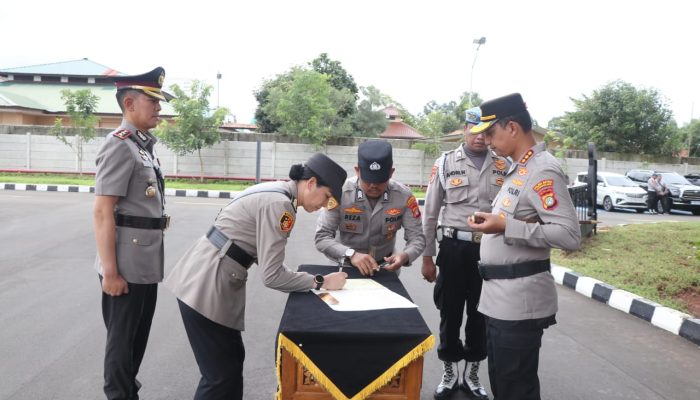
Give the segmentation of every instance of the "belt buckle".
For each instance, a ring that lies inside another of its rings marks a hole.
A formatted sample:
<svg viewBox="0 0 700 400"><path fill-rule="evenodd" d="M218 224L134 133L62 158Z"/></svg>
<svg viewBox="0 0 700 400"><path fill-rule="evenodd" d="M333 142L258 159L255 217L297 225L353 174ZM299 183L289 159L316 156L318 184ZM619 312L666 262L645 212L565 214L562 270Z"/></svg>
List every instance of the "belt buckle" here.
<svg viewBox="0 0 700 400"><path fill-rule="evenodd" d="M169 228L170 224L170 217L171 216L167 215L162 216L165 218L165 226L163 230L167 230Z"/></svg>
<svg viewBox="0 0 700 400"><path fill-rule="evenodd" d="M452 239L454 239L454 228L450 227L443 227L443 235L448 237Z"/></svg>
<svg viewBox="0 0 700 400"><path fill-rule="evenodd" d="M475 243L480 243L482 239L483 233L481 232L472 232L472 241Z"/></svg>

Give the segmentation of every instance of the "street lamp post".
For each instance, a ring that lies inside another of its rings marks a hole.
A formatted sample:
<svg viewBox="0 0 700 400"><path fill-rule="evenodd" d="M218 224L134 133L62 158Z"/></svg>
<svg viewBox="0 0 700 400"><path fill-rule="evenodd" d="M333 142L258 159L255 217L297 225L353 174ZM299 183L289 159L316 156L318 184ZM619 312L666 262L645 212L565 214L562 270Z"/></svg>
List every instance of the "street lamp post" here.
<svg viewBox="0 0 700 400"><path fill-rule="evenodd" d="M473 73L475 65L477 60L478 52L479 48L486 43L486 37L481 37L481 38L473 40L473 44L477 45L475 52L473 63L471 68L470 77L469 101L469 105L470 109L473 105L472 103L473 95Z"/></svg>
<svg viewBox="0 0 700 400"><path fill-rule="evenodd" d="M217 109L219 108L220 104L220 80L222 76L223 75L219 72L217 72Z"/></svg>

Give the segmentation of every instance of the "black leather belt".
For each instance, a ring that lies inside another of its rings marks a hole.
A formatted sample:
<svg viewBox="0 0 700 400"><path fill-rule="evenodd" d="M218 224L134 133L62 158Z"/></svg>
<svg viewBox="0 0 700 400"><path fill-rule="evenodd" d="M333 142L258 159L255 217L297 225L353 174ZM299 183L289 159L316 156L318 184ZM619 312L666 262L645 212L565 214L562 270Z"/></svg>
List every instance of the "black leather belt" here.
<svg viewBox="0 0 700 400"><path fill-rule="evenodd" d="M115 214L115 222L117 226L128 227L140 229L155 229L164 230L168 228L170 224L170 216L166 215L160 218L143 217L120 214Z"/></svg>
<svg viewBox="0 0 700 400"><path fill-rule="evenodd" d="M479 263L479 272L484 280L495 279L511 279L530 276L541 272L550 271L550 259L541 260L529 261L520 263L503 265L488 265Z"/></svg>
<svg viewBox="0 0 700 400"><path fill-rule="evenodd" d="M246 253L246 252L233 242L231 241L230 245L226 253L226 255L247 269L250 267L255 260L255 258ZM209 240L217 249L221 249L223 247L229 242L229 238L224 235L219 229L213 226L208 231L206 236Z"/></svg>

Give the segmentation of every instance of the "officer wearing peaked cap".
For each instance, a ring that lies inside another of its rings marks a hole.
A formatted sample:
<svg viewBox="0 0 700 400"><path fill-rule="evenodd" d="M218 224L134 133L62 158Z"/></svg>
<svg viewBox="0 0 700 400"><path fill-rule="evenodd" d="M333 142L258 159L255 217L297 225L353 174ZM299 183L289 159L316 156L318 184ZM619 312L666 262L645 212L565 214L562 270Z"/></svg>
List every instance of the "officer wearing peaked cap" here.
<svg viewBox="0 0 700 400"><path fill-rule="evenodd" d="M546 151L543 144L537 144L531 132L532 121L520 93L505 96L481 104L481 123L471 130L483 134L486 142L498 155L510 157L514 162L507 171L502 188L494 201L491 213L480 212L468 223L471 229L485 233L481 245L480 272L484 280L478 310L487 316L487 348L490 383L495 400L540 400L540 389L538 376L539 352L543 330L556 323L557 295L549 260L551 248L570 250L578 249L580 242L580 230L576 213L566 185L568 180L556 159Z"/></svg>
<svg viewBox="0 0 700 400"><path fill-rule="evenodd" d="M183 322L202 377L194 396L194 400L223 399L243 399L243 366L245 351L241 336L244 325L246 297L246 285L251 265L257 262L264 285L269 288L285 292L304 291L323 288L331 290L343 288L347 274L336 272L324 276L292 271L284 265L285 245L295 223L297 206L301 206L309 213L331 204L335 204L347 175L344 169L324 154L316 153L303 164L292 165L289 174L291 181L262 183L245 190L219 212L212 227L191 246L173 268L164 285L176 295Z"/></svg>
<svg viewBox="0 0 700 400"><path fill-rule="evenodd" d="M123 114L121 125L107 136L96 156L95 199L93 220L97 250L95 266L100 278L102 289L102 311L107 333L104 367L104 391L108 399L138 399L139 384L136 378L146 347L156 303L157 285L163 278L163 232L168 226L169 218L164 212L164 181L159 160L154 149L157 140L149 131L159 123L160 101L172 97L161 91L165 71L159 67L148 73L135 76L119 76L115 78L116 97Z"/></svg>
<svg viewBox="0 0 700 400"><path fill-rule="evenodd" d="M486 358L486 330L485 318L477 309L482 283L478 268L481 233L472 231L466 220L476 211L490 211L492 202L500 189L507 167L507 160L489 152L482 135L472 133L471 129L480 122L480 109L476 107L466 111L464 142L454 150L446 152L435 161L429 180L424 208L423 227L427 243L423 256L422 274L428 282L435 282L434 295L435 304L440 311L440 343L438 347L438 358L443 361L443 376L435 392L435 399L446 398L459 387L475 398L487 398L486 392L478 377L480 362ZM461 385L458 385L460 360L465 360ZM460 338L466 306L466 317L464 342ZM436 254L435 238L440 242L436 261L432 260ZM439 273L436 277L436 262L439 267Z"/></svg>
<svg viewBox="0 0 700 400"><path fill-rule="evenodd" d="M425 245L421 224L419 205L409 188L391 178L394 172L391 145L385 141L365 141L358 147L358 163L355 168L356 176L348 179L344 184L338 205L324 210L318 220L316 234L316 248L333 261L358 268L363 275L372 275L382 262L387 270L396 271L401 267L412 263L421 253ZM406 244L403 251L395 251L396 235L402 227L405 232Z"/></svg>

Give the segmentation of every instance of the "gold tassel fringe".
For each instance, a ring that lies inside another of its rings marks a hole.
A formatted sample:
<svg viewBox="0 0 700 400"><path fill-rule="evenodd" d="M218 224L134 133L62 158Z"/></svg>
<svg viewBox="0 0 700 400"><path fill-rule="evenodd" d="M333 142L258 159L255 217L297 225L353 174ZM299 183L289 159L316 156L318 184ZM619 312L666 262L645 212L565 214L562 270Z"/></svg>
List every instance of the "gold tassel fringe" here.
<svg viewBox="0 0 700 400"><path fill-rule="evenodd" d="M351 398L346 397L337 387L304 353L296 344L280 333L278 338L277 361L277 368L278 390L276 397L277 400L281 398L280 390L281 386L281 352L283 347L286 350L313 375L317 383L323 387L334 399L341 400L364 400L376 391L380 389L391 381L393 377L397 375L401 369L409 365L411 362L420 357L432 348L435 343L435 337L431 335L401 358L388 369L372 382Z"/></svg>

